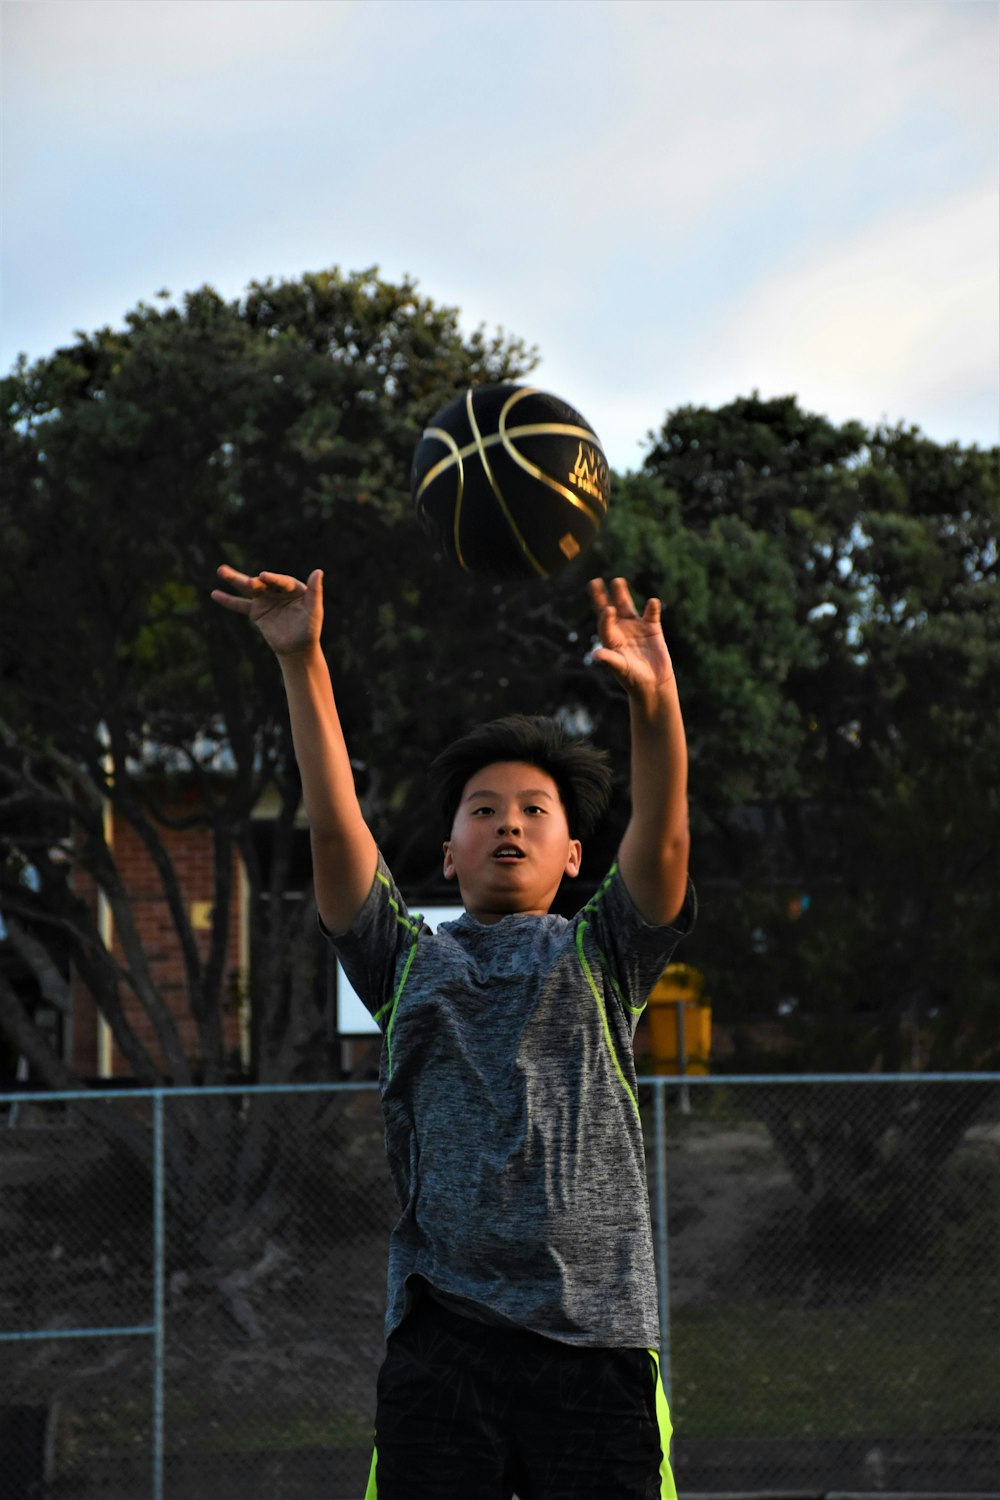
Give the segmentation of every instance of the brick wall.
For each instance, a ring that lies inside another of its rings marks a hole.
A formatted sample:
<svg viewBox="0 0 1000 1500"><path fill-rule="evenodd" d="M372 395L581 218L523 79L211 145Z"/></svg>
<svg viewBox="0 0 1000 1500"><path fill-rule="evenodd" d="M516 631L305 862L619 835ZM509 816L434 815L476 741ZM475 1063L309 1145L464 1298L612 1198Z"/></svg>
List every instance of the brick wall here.
<svg viewBox="0 0 1000 1500"><path fill-rule="evenodd" d="M131 894L134 919L153 979L175 1019L184 1052L193 1059L199 1054L197 1035L189 1004L181 949L154 865L133 828L117 816L108 831L122 880ZM160 834L179 881L196 940L203 956L208 953L213 892L213 850L210 830L202 828L179 830L161 828ZM98 1013L89 992L77 981L74 986L73 1066L86 1076L100 1076L104 1071L100 1054ZM226 973L244 987L246 976L241 974L241 932L243 889L235 856ZM161 1056L153 1028L131 988L122 986L122 1000L130 1025L142 1044L160 1064ZM227 1006L223 1021L226 1057L238 1055L241 1043L241 1018L235 1006ZM131 1071L112 1042L109 1076L127 1076ZM79 890L97 909L96 893L89 877L81 877ZM110 934L113 951L120 960L125 960L113 929Z"/></svg>

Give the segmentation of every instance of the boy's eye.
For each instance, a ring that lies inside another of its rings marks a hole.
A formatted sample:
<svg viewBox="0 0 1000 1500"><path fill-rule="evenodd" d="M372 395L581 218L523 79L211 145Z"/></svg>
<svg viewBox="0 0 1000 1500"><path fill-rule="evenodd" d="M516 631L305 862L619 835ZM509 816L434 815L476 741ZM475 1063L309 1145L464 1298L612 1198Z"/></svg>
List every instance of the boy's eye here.
<svg viewBox="0 0 1000 1500"><path fill-rule="evenodd" d="M524 810L526 814L542 814L546 810L541 807L536 805L527 805Z"/></svg>
<svg viewBox="0 0 1000 1500"><path fill-rule="evenodd" d="M473 817L492 814L493 810L489 805L480 805L472 810L471 815Z"/></svg>

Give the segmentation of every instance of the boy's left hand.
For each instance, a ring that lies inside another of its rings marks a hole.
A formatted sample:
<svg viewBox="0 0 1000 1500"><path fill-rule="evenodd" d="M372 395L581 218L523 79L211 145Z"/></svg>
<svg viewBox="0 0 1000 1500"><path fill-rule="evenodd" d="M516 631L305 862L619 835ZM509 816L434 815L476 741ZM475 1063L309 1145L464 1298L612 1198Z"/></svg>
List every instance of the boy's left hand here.
<svg viewBox="0 0 1000 1500"><path fill-rule="evenodd" d="M641 616L637 613L626 578L612 579L610 595L603 579L590 580L589 590L597 615L597 630L600 646L592 651L592 659L609 667L629 694L640 695L654 692L673 681L673 668L661 626L661 608L659 599L649 599Z"/></svg>

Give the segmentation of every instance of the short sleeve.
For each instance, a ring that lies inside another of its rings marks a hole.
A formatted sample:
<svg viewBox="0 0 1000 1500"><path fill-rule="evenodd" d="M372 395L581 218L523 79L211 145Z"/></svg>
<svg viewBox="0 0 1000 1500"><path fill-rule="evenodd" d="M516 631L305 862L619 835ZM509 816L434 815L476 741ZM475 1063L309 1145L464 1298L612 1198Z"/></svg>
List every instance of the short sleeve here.
<svg viewBox="0 0 1000 1500"><path fill-rule="evenodd" d="M595 895L575 920L585 928L577 939L593 946L622 1004L631 1011L641 1008L681 939L693 931L697 914L697 899L690 877L684 903L676 919L669 925L648 923L635 905L616 864Z"/></svg>
<svg viewBox="0 0 1000 1500"><path fill-rule="evenodd" d="M411 915L380 852L376 871L370 891L351 928L344 934L333 935L320 923L324 935L334 948L348 978L362 1002L376 1020L381 1021L392 996L399 962L428 929L421 919Z"/></svg>

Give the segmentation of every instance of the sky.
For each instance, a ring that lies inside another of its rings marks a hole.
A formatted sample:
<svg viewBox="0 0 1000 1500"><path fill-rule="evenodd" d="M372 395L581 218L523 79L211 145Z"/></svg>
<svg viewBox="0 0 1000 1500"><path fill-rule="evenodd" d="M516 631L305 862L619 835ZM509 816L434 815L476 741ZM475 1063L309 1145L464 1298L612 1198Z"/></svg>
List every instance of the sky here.
<svg viewBox="0 0 1000 1500"><path fill-rule="evenodd" d="M411 275L433 301L460 309L464 329L500 327L537 347L542 360L530 379L576 406L600 434L615 469L634 469L669 411L686 404L716 406L757 389L765 396L796 394L804 407L834 419L915 424L935 440L993 445L1000 433L1000 8L991 0L93 0L2 0L0 373L70 341L75 330L118 325L136 303L206 285L235 300L251 281L378 266L389 280Z"/></svg>

